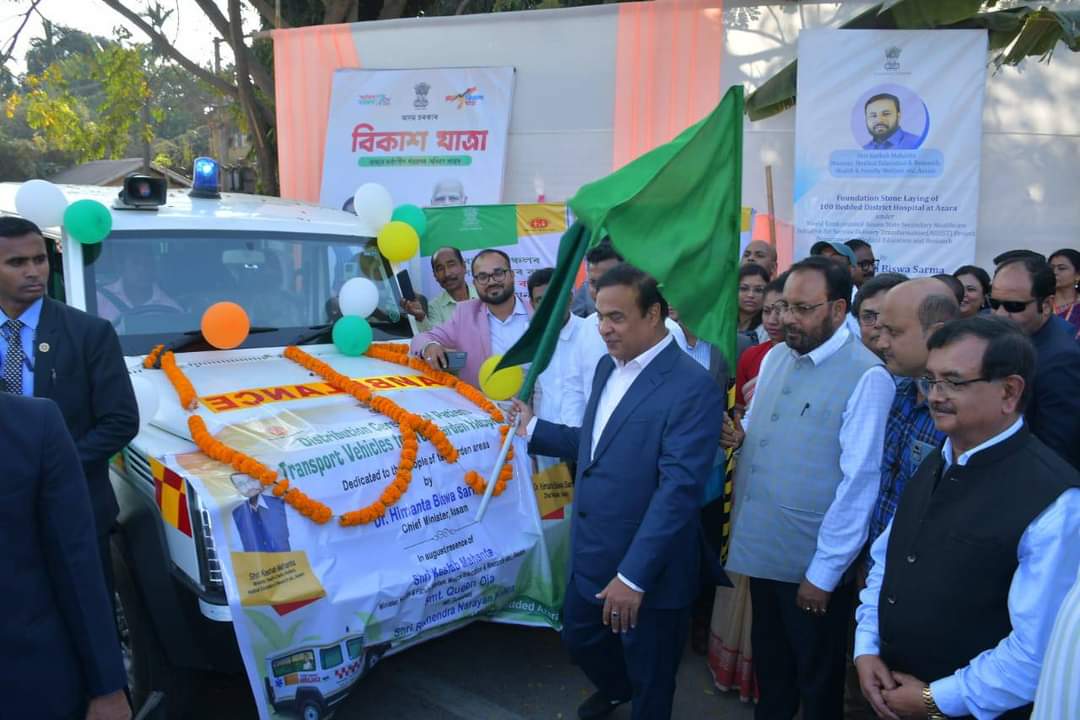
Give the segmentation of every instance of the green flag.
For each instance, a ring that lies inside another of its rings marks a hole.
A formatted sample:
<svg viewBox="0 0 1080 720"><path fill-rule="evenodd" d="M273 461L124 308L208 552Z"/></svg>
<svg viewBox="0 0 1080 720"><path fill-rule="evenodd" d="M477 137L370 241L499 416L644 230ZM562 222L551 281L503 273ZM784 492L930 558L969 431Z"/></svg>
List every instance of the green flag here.
<svg viewBox="0 0 1080 720"><path fill-rule="evenodd" d="M593 237L606 230L617 250L628 262L656 277L666 300L678 310L682 322L699 337L722 349L731 370L735 368L735 341L737 322L737 285L741 215L743 89L735 85L711 114L665 145L659 146L603 179L583 186L569 204L576 217L591 230Z"/></svg>
<svg viewBox="0 0 1080 720"><path fill-rule="evenodd" d="M589 242L589 237L580 222L575 222L564 234L560 241L555 271L540 305L535 311L526 332L505 354L497 369L532 362L518 397L527 402L530 396L537 377L546 369L558 341L558 337L565 320L574 281Z"/></svg>

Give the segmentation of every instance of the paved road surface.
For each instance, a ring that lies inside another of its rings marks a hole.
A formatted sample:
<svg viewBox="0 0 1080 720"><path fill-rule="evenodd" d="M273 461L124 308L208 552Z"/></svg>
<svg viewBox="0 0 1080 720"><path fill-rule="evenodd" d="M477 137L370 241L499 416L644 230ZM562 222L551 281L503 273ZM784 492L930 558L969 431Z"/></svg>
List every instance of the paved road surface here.
<svg viewBox="0 0 1080 720"><path fill-rule="evenodd" d="M569 663L555 631L480 622L382 661L358 685L336 713L336 720L575 720L577 705L593 691L581 672ZM751 720L752 708L739 702L737 696L715 692L703 659L687 652L681 668L673 718L677 720ZM193 716L210 720L246 720L256 718L250 693L242 677L221 678L204 696L203 706ZM625 705L612 715L613 720L627 720L631 714Z"/></svg>

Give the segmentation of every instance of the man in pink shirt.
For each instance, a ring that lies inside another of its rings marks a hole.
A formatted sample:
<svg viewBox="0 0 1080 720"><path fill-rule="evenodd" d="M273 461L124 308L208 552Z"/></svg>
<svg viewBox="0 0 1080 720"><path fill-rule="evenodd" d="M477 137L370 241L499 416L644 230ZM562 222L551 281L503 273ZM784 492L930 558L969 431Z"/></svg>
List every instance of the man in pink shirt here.
<svg viewBox="0 0 1080 720"><path fill-rule="evenodd" d="M435 369L447 368L446 352L455 350L467 352L466 362L459 375L462 380L473 385L478 385L479 367L492 354L505 354L528 328L531 307L515 296L515 280L508 255L499 250L484 250L472 260L472 273L478 299L458 303L450 319L429 331L417 335L411 342L411 352L427 361Z"/></svg>

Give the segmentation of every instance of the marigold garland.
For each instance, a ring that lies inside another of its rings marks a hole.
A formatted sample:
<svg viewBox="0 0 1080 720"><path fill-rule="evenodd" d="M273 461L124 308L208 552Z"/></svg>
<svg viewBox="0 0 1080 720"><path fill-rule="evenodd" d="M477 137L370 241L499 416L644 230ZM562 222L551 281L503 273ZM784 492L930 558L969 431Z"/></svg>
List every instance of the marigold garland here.
<svg viewBox="0 0 1080 720"><path fill-rule="evenodd" d="M335 389L351 395L372 410L388 417L399 426L402 436L402 450L394 480L385 488L378 499L365 507L339 515L339 523L345 527L370 523L384 516L387 509L398 502L409 487L419 448L418 436L423 436L434 445L440 457L451 465L457 462L460 455L444 432L433 422L406 410L387 398L375 395L369 388L336 371L332 367L294 346L285 348L283 356L320 376ZM224 444L210 434L202 417L192 414L187 421L194 444L206 455L256 479L304 516L319 524L325 524L334 516L331 508L293 487L275 471L259 461ZM475 388L410 356L405 345L371 346L366 354L373 358L415 369L439 384L452 389L481 408L497 423L505 421L502 412ZM193 385L176 363L174 354L158 344L144 360L144 367L152 369L158 362L172 384L183 407L191 412L197 407L198 399ZM478 472L469 469L463 479L477 494L484 494L488 484ZM506 464L496 480L493 494L498 495L504 491L513 474L512 465ZM501 440L505 440L509 427L504 425L499 428ZM508 463L514 456L511 448L506 457Z"/></svg>
<svg viewBox="0 0 1080 720"><path fill-rule="evenodd" d="M178 395L181 406L186 410L193 411L197 408L198 400L194 387L187 377L176 365L175 356L171 350L162 354L160 358L160 366L173 386Z"/></svg>
<svg viewBox="0 0 1080 720"><path fill-rule="evenodd" d="M443 431L432 422L410 412L385 397L377 396L365 386L336 371L330 365L291 345L284 352L284 356L320 376L331 387L350 394L363 404L393 420L403 430L409 428L432 442L440 456L449 464L456 464L459 454ZM450 374L433 369L425 363L407 355L407 349L391 346L371 346L366 353L369 357L416 369L437 383L450 388L480 407L497 423L503 422L504 417L500 410L477 390ZM478 472L470 470L465 473L465 481L478 495L485 492L487 483ZM513 475L512 465L505 464L496 481L493 494L500 495ZM373 509L375 518L382 516L386 508L379 509L376 502L364 510ZM504 441L510 426L502 425L500 429L500 437ZM512 447L506 457L507 464L513 459ZM360 515L355 515L356 522L365 522Z"/></svg>
<svg viewBox="0 0 1080 720"><path fill-rule="evenodd" d="M162 343L154 347L148 355L144 358L143 365L145 369L154 369L157 365L158 359L165 347Z"/></svg>
<svg viewBox="0 0 1080 720"><path fill-rule="evenodd" d="M210 434L202 417L197 415L191 415L188 419L189 432L198 448L210 458L231 466L235 469L257 480L265 486L271 487L274 495L281 498L301 514L319 524L325 524L334 516L330 506L313 499L298 489L289 486L288 480L279 477L275 471L252 457L240 452L217 440Z"/></svg>

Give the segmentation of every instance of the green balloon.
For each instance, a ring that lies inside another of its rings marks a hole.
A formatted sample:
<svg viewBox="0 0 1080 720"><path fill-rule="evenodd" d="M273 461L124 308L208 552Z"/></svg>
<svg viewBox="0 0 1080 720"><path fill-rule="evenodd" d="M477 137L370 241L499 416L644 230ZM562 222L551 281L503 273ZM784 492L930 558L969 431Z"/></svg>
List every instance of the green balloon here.
<svg viewBox="0 0 1080 720"><path fill-rule="evenodd" d="M332 339L335 346L345 356L361 356L371 344L373 339L373 331L367 320L358 316L344 316L336 321L332 330Z"/></svg>
<svg viewBox="0 0 1080 720"><path fill-rule="evenodd" d="M408 204L404 204L397 207L393 212L391 220L404 222L412 226L419 236L423 236L426 229L426 216L423 210L416 205Z"/></svg>
<svg viewBox="0 0 1080 720"><path fill-rule="evenodd" d="M108 208L98 201L89 199L84 199L73 202L66 208L63 218L63 224L65 229L70 236L82 244L94 244L101 243L109 234L112 228L112 215Z"/></svg>

